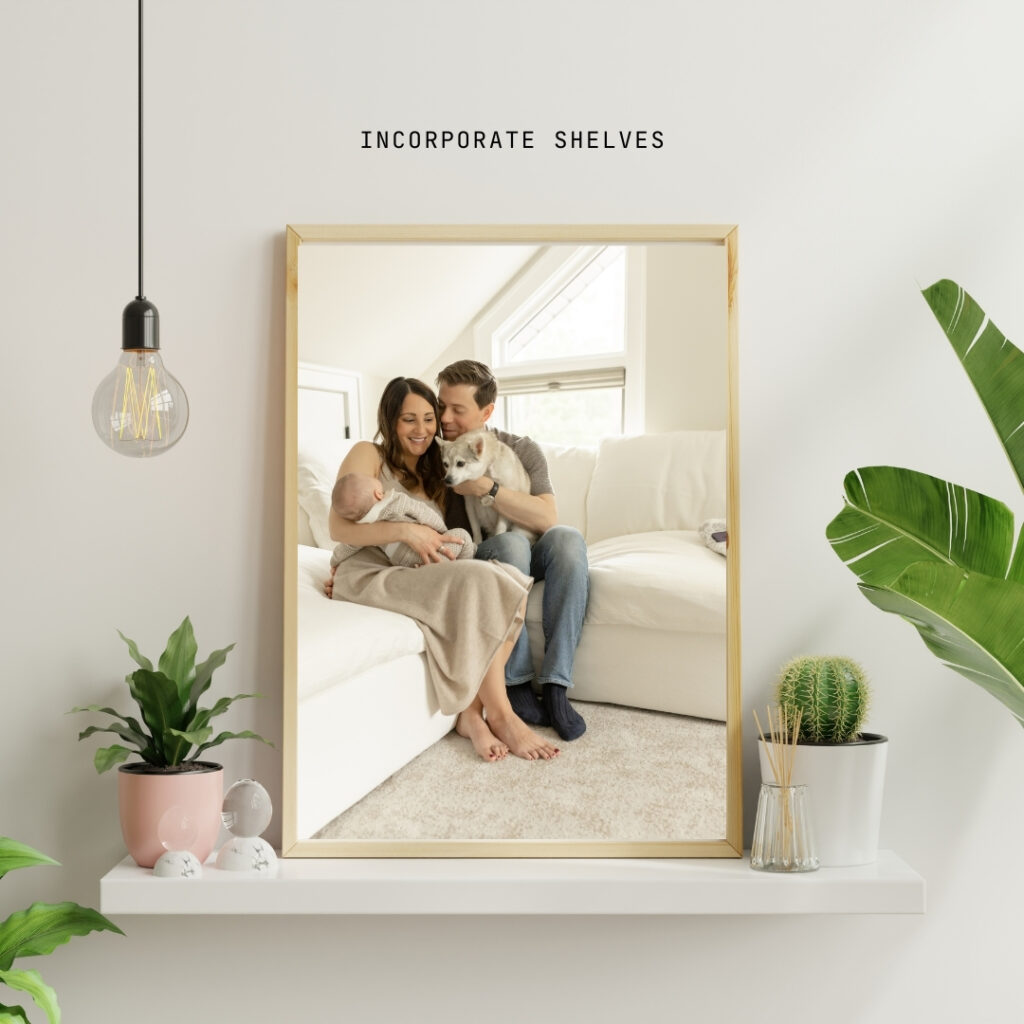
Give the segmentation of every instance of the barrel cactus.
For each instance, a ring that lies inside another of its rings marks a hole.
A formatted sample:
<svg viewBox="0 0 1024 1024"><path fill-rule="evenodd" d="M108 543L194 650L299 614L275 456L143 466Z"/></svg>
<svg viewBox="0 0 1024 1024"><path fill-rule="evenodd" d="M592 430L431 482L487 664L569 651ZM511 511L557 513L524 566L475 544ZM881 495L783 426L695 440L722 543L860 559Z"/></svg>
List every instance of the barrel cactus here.
<svg viewBox="0 0 1024 1024"><path fill-rule="evenodd" d="M791 660L781 671L776 698L791 722L800 711L801 717L799 742L807 743L847 743L856 739L867 712L869 692L863 669L849 658L825 656L804 656Z"/></svg>

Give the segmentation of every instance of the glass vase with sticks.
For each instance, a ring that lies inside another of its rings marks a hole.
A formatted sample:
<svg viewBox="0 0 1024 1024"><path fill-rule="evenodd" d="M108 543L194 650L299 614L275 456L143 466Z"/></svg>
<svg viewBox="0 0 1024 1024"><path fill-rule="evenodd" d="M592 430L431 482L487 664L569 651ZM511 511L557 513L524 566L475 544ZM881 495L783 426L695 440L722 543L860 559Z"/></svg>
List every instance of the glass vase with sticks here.
<svg viewBox="0 0 1024 1024"><path fill-rule="evenodd" d="M776 709L774 716L770 705L767 709L770 741L766 739L756 709L753 716L774 778L772 782L762 782L758 803L750 861L752 869L777 872L803 872L816 870L819 865L805 785L794 785L792 780L801 716L800 710L791 720L784 707Z"/></svg>

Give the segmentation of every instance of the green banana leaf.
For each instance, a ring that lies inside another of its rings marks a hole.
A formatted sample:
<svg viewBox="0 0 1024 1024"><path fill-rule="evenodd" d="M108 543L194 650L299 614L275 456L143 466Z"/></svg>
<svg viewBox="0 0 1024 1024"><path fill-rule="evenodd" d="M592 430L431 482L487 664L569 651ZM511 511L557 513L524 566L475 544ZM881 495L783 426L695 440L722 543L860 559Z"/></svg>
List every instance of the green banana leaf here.
<svg viewBox="0 0 1024 1024"><path fill-rule="evenodd" d="M966 488L908 469L875 466L857 469L844 478L845 507L826 527L826 535L837 555L860 578L859 589L876 607L902 616L916 627L929 649L945 664L993 694L1024 726L1024 532L1014 545L1013 515L1004 503ZM943 279L922 292L982 401L1023 490L1024 484L1024 356L990 321L978 304L957 283Z"/></svg>
<svg viewBox="0 0 1024 1024"><path fill-rule="evenodd" d="M844 483L846 506L826 528L826 535L840 559L866 584L889 586L909 565L922 560L958 566L992 576L1005 577L1012 549L1014 530L1013 515L1005 504L982 494L923 473L893 466L864 467L847 474Z"/></svg>
<svg viewBox="0 0 1024 1024"><path fill-rule="evenodd" d="M949 667L981 686L1004 704L1024 726L1024 595L1024 585L965 571L959 567L923 562L912 565L888 588L861 585L860 589L877 608L898 614L915 626L929 649Z"/></svg>
<svg viewBox="0 0 1024 1024"><path fill-rule="evenodd" d="M1022 490L1024 484L1024 353L1009 341L967 292L951 280L940 280L922 292L974 387L994 427ZM1024 533L1016 548L1009 577L1024 583Z"/></svg>

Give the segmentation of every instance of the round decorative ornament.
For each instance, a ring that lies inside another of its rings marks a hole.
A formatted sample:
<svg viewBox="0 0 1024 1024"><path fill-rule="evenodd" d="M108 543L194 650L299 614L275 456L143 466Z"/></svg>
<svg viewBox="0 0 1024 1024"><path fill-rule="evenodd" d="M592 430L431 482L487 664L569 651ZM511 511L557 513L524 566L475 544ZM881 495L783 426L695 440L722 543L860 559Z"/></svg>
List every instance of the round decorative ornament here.
<svg viewBox="0 0 1024 1024"><path fill-rule="evenodd" d="M268 877L274 877L278 870L278 859L272 847L260 837L243 836L230 839L222 846L217 857L216 865L219 870L249 872Z"/></svg>
<svg viewBox="0 0 1024 1024"><path fill-rule="evenodd" d="M153 876L165 878L180 878L189 879L202 877L202 864L194 854L187 850L169 850L158 858L153 868Z"/></svg>
<svg viewBox="0 0 1024 1024"><path fill-rule="evenodd" d="M266 828L272 819L272 802L266 789L257 781L250 779L243 779L234 783L227 791L224 798L222 810L222 820L225 828L236 837L258 837Z"/></svg>

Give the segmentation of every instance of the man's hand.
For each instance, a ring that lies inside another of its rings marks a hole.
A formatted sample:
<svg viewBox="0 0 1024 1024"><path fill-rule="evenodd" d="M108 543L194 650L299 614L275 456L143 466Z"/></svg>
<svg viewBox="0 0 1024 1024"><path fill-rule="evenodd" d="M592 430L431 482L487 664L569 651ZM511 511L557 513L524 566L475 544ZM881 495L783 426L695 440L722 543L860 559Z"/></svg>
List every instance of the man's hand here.
<svg viewBox="0 0 1024 1024"><path fill-rule="evenodd" d="M421 560L422 564L439 563L445 559L454 560L455 556L441 546L446 543L463 544L463 540L451 534L442 535L430 527L413 523L401 524L403 528L402 542L408 545Z"/></svg>
<svg viewBox="0 0 1024 1024"><path fill-rule="evenodd" d="M488 494L493 486L494 480L485 476L474 480L469 480L454 486L451 488L454 492L464 496L470 496L480 498Z"/></svg>

